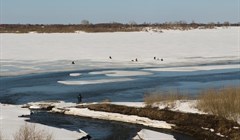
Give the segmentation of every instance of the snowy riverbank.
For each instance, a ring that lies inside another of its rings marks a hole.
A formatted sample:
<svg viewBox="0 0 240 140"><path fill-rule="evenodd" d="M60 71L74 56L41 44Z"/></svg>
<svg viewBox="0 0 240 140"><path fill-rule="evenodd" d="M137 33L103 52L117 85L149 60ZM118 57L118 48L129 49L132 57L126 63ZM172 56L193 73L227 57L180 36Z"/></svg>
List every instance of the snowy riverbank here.
<svg viewBox="0 0 240 140"><path fill-rule="evenodd" d="M142 117L135 115L128 115L124 114L107 112L103 111L97 111L87 108L87 106L96 105L101 107L101 103L90 103L80 104L61 102L33 102L22 106L26 108L22 108L18 105L7 105L1 104L1 118L0 116L2 126L1 131L4 136L8 136L8 139L12 139L12 137L20 127L26 123L26 118L20 117L18 116L31 114L28 108L32 109L30 110L43 109L52 106L53 108L48 110L55 113L59 113L67 115L73 115L75 116L91 118L103 120L123 122L132 124L136 124L143 125L148 127L166 129L176 129L176 124L172 124L165 122L167 121L162 121L151 119L147 117ZM169 104L161 103L154 105L160 109L168 109L177 113L180 112L193 114L208 114L201 111L196 108L197 100L179 100L174 103L174 105L170 107L167 105ZM54 138L59 139L63 138L74 139L80 138L86 136L86 133L76 132L44 125L35 123L36 127L47 130L53 134ZM174 139L174 137L168 134L165 134L160 132L156 132L149 130L142 129L133 139L138 139L143 138L148 139L155 138L161 136L165 138ZM108 104L117 105L129 107L129 108L136 107L140 109L145 107L145 104L142 102L113 102ZM211 133L216 135L212 136L221 138L228 137L228 135L224 135L219 130L211 128ZM199 124L201 131L206 131L210 130L209 126L213 126L210 124L206 124L202 123L204 124ZM235 124L232 129L238 131L239 127ZM191 114L188 118L189 122L193 119ZM14 123L14 129L11 127ZM182 120L174 120L177 122Z"/></svg>
<svg viewBox="0 0 240 140"><path fill-rule="evenodd" d="M54 139L62 140L67 138L68 139L74 140L79 139L86 136L86 133L83 133L74 131L70 131L65 129L61 129L54 127L40 124L36 123L31 123L26 121L30 118L21 117L19 116L26 115L30 115L30 112L28 108L22 108L21 105L14 105L0 104L0 121L1 127L0 131L4 139L8 140L12 140L14 139L14 135L18 132L21 127L25 125L25 123L29 124L33 124L35 125L37 129L46 131L51 134L52 134Z"/></svg>

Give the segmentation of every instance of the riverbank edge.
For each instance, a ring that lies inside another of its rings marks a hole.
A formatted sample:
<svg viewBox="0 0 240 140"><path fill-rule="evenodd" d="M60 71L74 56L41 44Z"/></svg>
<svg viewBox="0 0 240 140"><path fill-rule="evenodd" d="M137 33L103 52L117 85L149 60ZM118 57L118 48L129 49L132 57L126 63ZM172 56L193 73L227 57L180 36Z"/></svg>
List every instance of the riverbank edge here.
<svg viewBox="0 0 240 140"><path fill-rule="evenodd" d="M121 114L131 116L145 117L151 120L164 121L167 123L171 124L171 128L166 128L162 127L162 129L167 129L171 131L179 133L188 135L197 139L214 139L218 140L220 139L224 140L231 139L240 139L240 125L236 122L220 117L212 115L206 114L186 113L164 109L153 108L147 107L134 107L104 103L96 103L94 104L88 104L78 105L70 107L64 108L54 108L50 111L54 113L59 113L67 115L72 115L76 116L83 117L113 121L113 120L102 117L97 118L92 116L88 116L75 113L71 113L72 108L76 111L82 111L82 109L87 109L93 112L108 113ZM147 126L154 128L160 128L153 126ZM123 123L127 121L122 120ZM126 122L129 123L135 123L133 122Z"/></svg>

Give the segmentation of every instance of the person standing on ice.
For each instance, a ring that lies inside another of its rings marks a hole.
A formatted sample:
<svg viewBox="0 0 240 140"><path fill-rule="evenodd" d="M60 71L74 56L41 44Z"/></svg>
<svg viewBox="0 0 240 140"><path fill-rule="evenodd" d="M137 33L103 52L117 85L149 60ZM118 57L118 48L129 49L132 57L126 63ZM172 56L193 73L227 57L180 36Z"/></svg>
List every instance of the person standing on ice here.
<svg viewBox="0 0 240 140"><path fill-rule="evenodd" d="M82 101L82 95L80 93L78 96L78 103L81 103Z"/></svg>

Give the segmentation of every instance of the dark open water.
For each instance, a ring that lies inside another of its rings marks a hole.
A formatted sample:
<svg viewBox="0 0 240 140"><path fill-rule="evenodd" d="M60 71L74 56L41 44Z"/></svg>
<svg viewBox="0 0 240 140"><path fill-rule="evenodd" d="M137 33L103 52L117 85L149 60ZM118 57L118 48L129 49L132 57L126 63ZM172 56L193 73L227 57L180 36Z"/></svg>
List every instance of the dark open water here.
<svg viewBox="0 0 240 140"><path fill-rule="evenodd" d="M240 82L240 73L239 69L232 69L230 70L215 70L192 72L155 72L151 75L144 76L120 77L121 78L130 78L134 80L132 81L86 85L64 85L57 82L57 81L76 80L93 80L100 79L119 78L117 77L110 77L103 75L105 74L93 75L89 74L90 70L63 72L46 73L9 77L0 77L0 102L4 103L19 104L23 104L31 101L52 100L61 100L71 102L76 102L78 93L82 93L84 103L85 102L101 101L109 98L112 101L142 101L145 93L156 91L166 92L169 91L177 91L194 97L201 91L206 88L222 88L229 85L232 86L239 86ZM82 75L78 77L70 77L69 74L74 72L82 73ZM127 69L132 70L145 71L141 69ZM94 71L102 71L101 69Z"/></svg>

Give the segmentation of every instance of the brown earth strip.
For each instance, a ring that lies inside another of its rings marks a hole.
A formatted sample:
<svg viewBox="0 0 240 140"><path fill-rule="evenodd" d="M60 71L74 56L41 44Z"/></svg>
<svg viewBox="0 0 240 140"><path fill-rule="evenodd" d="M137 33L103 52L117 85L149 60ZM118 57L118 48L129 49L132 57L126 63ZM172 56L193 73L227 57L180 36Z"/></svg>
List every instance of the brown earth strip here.
<svg viewBox="0 0 240 140"><path fill-rule="evenodd" d="M216 27L240 26L238 23L217 23L219 24L213 23L206 24L200 23L188 23L180 21L178 22L170 23L160 23L152 24L148 23L140 24L131 24L113 23L87 24L67 24L69 25L61 24L0 24L0 33L26 33L30 32L45 33L73 33L77 31L81 31L93 33L106 32L132 32L141 31L145 28L148 27L153 29L153 31L166 29L169 30L169 29L178 30L189 30L198 28L203 29L212 29Z"/></svg>
<svg viewBox="0 0 240 140"><path fill-rule="evenodd" d="M160 110L157 108L152 108L148 107L142 108L129 107L125 106L109 104L93 104L91 105L80 105L76 107L81 108L87 108L91 110L108 112L117 113L128 115L136 115L142 117L146 117L151 119L165 121L172 124L173 124L177 125L173 127L173 131L179 132L185 134L195 137L196 139L215 140L239 140L240 138L240 125L237 123L233 121L220 117L211 115L199 114L188 113L176 112L168 110ZM221 137L215 133L219 133L225 137ZM213 132L209 129L214 129L214 131Z"/></svg>

